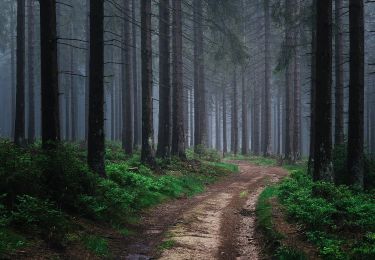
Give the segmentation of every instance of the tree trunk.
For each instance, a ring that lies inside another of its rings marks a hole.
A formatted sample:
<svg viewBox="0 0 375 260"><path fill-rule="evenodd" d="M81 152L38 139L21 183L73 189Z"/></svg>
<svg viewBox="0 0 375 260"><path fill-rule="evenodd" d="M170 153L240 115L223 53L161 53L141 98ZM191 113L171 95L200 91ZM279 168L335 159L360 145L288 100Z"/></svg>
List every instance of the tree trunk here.
<svg viewBox="0 0 375 260"><path fill-rule="evenodd" d="M153 111L152 90L153 86L152 69L152 47L151 24L151 0L141 0L141 41L142 63L142 147L141 158L142 162L152 166L155 164L154 156L153 151Z"/></svg>
<svg viewBox="0 0 375 260"><path fill-rule="evenodd" d="M170 138L171 134L171 88L170 65L170 10L169 12L170 7L169 0L161 0L159 6L159 69L159 124L158 139L157 156L160 158L170 158L171 140Z"/></svg>
<svg viewBox="0 0 375 260"><path fill-rule="evenodd" d="M286 114L285 129L285 159L290 162L294 161L292 157L293 153L294 121L294 106L293 83L293 66L292 58L288 57L287 63L286 74L286 89L285 98L286 96L285 103ZM286 32L285 36L286 42L286 48L289 50L293 50L294 46L293 45L293 14L292 10L293 6L292 0L286 0L285 4L288 11L286 15Z"/></svg>
<svg viewBox="0 0 375 260"><path fill-rule="evenodd" d="M301 92L300 59L300 46L299 48L300 40L300 26L296 25L294 33L294 92L294 110L294 114L293 119L294 117L293 138L293 161L299 160L301 157ZM296 9L295 16L298 17L300 16L300 5L299 0L295 0L294 5Z"/></svg>
<svg viewBox="0 0 375 260"><path fill-rule="evenodd" d="M133 135L134 131L133 120L133 100L132 71L131 48L132 40L131 38L132 36L130 28L130 22L126 20L124 22L123 56L123 76L122 105L123 114L122 135L122 145L124 150L126 154L131 155L133 152ZM125 17L131 17L130 1L128 0L124 0L124 11Z"/></svg>
<svg viewBox="0 0 375 260"><path fill-rule="evenodd" d="M15 73L16 68L15 63L16 63L15 59L16 59L16 52L14 44L15 22L15 14L14 5L12 2L11 7L10 29L11 39L10 37L11 65L11 117L11 136L14 140L15 135L15 131L16 109L16 71Z"/></svg>
<svg viewBox="0 0 375 260"><path fill-rule="evenodd" d="M349 121L348 144L348 156L347 160L348 166L348 177L347 184L359 186L363 188L364 184L363 177L364 179L364 119L364 3L360 0L349 0L349 7L350 41L350 67L349 102Z"/></svg>
<svg viewBox="0 0 375 260"><path fill-rule="evenodd" d="M343 35L344 33L343 22L344 10L343 4L343 0L335 0L335 71L336 82L335 93L335 144L339 145L344 143L344 52L344 39Z"/></svg>
<svg viewBox="0 0 375 260"><path fill-rule="evenodd" d="M35 139L35 99L34 101L35 96L34 91L35 91L34 64L34 35L35 31L34 14L34 0L29 0L28 3L28 87L29 85L28 93L28 97L29 101L28 105L28 142L33 143Z"/></svg>
<svg viewBox="0 0 375 260"><path fill-rule="evenodd" d="M314 167L313 179L316 181L322 180L329 181L333 181L332 152L332 126L331 109L332 71L332 0L325 1L317 1L317 34L316 65L316 79L315 114L320 116L315 118L315 130Z"/></svg>
<svg viewBox="0 0 375 260"><path fill-rule="evenodd" d="M21 146L25 145L25 0L17 0L17 63L16 94L16 109L15 128L15 132L14 141L16 145Z"/></svg>
<svg viewBox="0 0 375 260"><path fill-rule="evenodd" d="M71 121L71 140L73 141L77 141L77 101L78 103L77 96L77 91L75 83L75 76L72 74L75 73L75 68L74 55L75 55L73 47L70 47L70 72L72 73L70 76L70 98L71 98L70 102L71 116L70 115ZM74 36L74 26L72 22L71 27L71 37L73 40Z"/></svg>
<svg viewBox="0 0 375 260"><path fill-rule="evenodd" d="M139 125L141 120L139 114L139 97L138 76L138 72L137 49L137 32L136 13L136 1L132 0L132 18L134 22L132 24L132 46L133 44L132 61L133 82L134 98L133 96L134 104L134 139L133 144L134 142L134 147L138 147L140 143L140 129Z"/></svg>
<svg viewBox="0 0 375 260"><path fill-rule="evenodd" d="M195 138L195 146L203 145L205 147L207 139L206 112L206 107L204 71L204 64L203 41L203 22L202 16L203 10L202 1L198 0L193 0L194 19L194 81L195 123Z"/></svg>
<svg viewBox="0 0 375 260"><path fill-rule="evenodd" d="M238 111L237 92L237 77L236 68L234 69L233 78L233 87L234 89L232 99L233 97L232 116L232 141L231 139L232 145L232 151L235 155L236 154L238 153Z"/></svg>
<svg viewBox="0 0 375 260"><path fill-rule="evenodd" d="M260 126L259 128L260 122L260 109L259 88L258 84L255 84L254 87L253 106L254 106L253 111L253 147L255 155L259 155L260 153Z"/></svg>
<svg viewBox="0 0 375 260"><path fill-rule="evenodd" d="M308 171L311 175L314 168L313 163L314 165L314 161L315 135L316 135L315 130L315 113L316 91L316 49L317 45L316 38L316 24L317 26L316 16L317 0L313 0L312 7L313 12L312 13L312 28L311 51L311 69L310 104L310 141L309 150Z"/></svg>
<svg viewBox="0 0 375 260"><path fill-rule="evenodd" d="M90 3L90 71L89 82L90 86L89 93L89 119L88 142L88 164L92 171L93 171L102 177L106 176L104 163L105 149L104 124L104 26L103 28L104 20L104 2L101 0L91 0Z"/></svg>
<svg viewBox="0 0 375 260"><path fill-rule="evenodd" d="M223 91L222 101L223 111L222 115L223 119L223 156L224 154L224 157L227 152L227 116L227 111L226 94L226 88L224 84Z"/></svg>
<svg viewBox="0 0 375 260"><path fill-rule="evenodd" d="M46 0L40 2L40 30L41 34L40 38L41 42L41 93L42 125L42 145L44 149L55 149L60 139L59 110L59 96L58 73L57 46L56 13L56 0Z"/></svg>
<svg viewBox="0 0 375 260"><path fill-rule="evenodd" d="M271 60L270 55L270 13L269 0L264 1L265 25L265 75L264 98L264 117L263 115L264 121L264 125L263 129L264 129L263 137L264 141L263 140L264 147L262 148L264 156L268 156L272 153L271 140L271 103L270 99L271 77L271 68L270 64Z"/></svg>
<svg viewBox="0 0 375 260"><path fill-rule="evenodd" d="M248 120L247 99L248 97L246 92L245 79L245 71L243 67L242 72L242 153L243 155L247 155L249 150L248 143Z"/></svg>
<svg viewBox="0 0 375 260"><path fill-rule="evenodd" d="M173 105L172 114L173 118L172 141L172 155L177 156L183 159L187 158L186 157L185 152L185 141L184 118L184 104L183 95L184 91L183 86L183 77L182 44L182 19L181 0L173 0L173 25L172 29L173 43L173 80L172 84L173 94Z"/></svg>
<svg viewBox="0 0 375 260"><path fill-rule="evenodd" d="M217 90L215 97L216 97L215 100L215 136L216 138L215 143L215 147L218 151L222 149L220 139L221 141L220 134L220 100L219 93Z"/></svg>
<svg viewBox="0 0 375 260"><path fill-rule="evenodd" d="M89 140L88 139L88 134L89 106L89 86L90 66L90 15L90 0L86 0L86 37L87 45L85 65L86 74L85 83L85 120L84 124L85 128L85 141Z"/></svg>

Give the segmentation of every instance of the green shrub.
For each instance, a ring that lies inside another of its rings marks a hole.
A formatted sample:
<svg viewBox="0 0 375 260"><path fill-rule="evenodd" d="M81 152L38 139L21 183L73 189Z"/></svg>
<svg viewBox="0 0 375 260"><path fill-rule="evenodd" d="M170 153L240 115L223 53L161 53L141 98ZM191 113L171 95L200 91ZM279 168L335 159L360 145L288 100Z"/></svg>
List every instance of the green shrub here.
<svg viewBox="0 0 375 260"><path fill-rule="evenodd" d="M0 257L2 257L17 250L26 246L27 244L25 238L5 228L0 228ZM6 259L8 258L3 258Z"/></svg>
<svg viewBox="0 0 375 260"><path fill-rule="evenodd" d="M109 252L108 241L105 239L97 236L91 235L90 236L86 236L83 238L83 242L87 249L92 252L98 256L104 257L108 257L109 256Z"/></svg>
<svg viewBox="0 0 375 260"><path fill-rule="evenodd" d="M66 145L68 146L62 146L56 151L49 154L43 165L44 171L44 177L45 181L44 185L48 198L56 202L63 207L72 210L79 210L76 204L77 199L83 194L93 194L98 178L91 172L83 161L79 159L80 155L78 150L73 147Z"/></svg>
<svg viewBox="0 0 375 260"><path fill-rule="evenodd" d="M371 235L375 230L375 198L373 194L352 190L346 186L336 186L332 183L320 182L313 182L304 169L292 171L289 177L284 180L278 187L278 195L289 217L303 225L307 231L307 235L308 239L319 247L321 255L327 259L347 259L347 254L352 254L354 259L371 259L372 249L375 245ZM355 245L351 241L351 237L342 236L343 234L355 232L361 238ZM362 235L367 232L366 236Z"/></svg>
<svg viewBox="0 0 375 260"><path fill-rule="evenodd" d="M12 212L12 224L17 227L32 233L37 234L47 241L55 245L61 245L63 244L68 227L68 223L64 215L60 210L56 209L53 203L25 195L17 197L16 210Z"/></svg>
<svg viewBox="0 0 375 260"><path fill-rule="evenodd" d="M42 189L42 185L41 181L42 177L42 170L39 164L45 157L37 151L34 154L32 150L21 149L8 141L1 140L0 143L0 180L1 178L0 187L0 194L6 194L6 204L12 206L14 203L17 196L27 194L34 196L38 195Z"/></svg>

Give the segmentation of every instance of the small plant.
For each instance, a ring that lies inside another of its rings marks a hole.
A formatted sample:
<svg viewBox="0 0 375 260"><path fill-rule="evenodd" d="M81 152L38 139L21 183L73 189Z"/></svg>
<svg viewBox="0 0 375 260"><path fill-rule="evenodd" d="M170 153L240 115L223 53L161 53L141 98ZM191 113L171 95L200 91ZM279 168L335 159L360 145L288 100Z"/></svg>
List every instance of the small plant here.
<svg viewBox="0 0 375 260"><path fill-rule="evenodd" d="M96 236L92 235L88 235L83 238L83 242L86 248L91 252L98 256L103 257L108 257L110 252L109 251L108 242L106 239Z"/></svg>
<svg viewBox="0 0 375 260"><path fill-rule="evenodd" d="M159 245L158 249L159 247L159 251L160 249L161 251L170 249L174 247L176 243L174 240L170 239L164 241Z"/></svg>
<svg viewBox="0 0 375 260"><path fill-rule="evenodd" d="M53 203L35 198L27 195L17 197L16 210L12 212L12 224L29 232L40 235L44 239L49 242L57 246L61 246L64 242L65 238L65 234L67 233L68 223L64 216L62 212L56 209Z"/></svg>

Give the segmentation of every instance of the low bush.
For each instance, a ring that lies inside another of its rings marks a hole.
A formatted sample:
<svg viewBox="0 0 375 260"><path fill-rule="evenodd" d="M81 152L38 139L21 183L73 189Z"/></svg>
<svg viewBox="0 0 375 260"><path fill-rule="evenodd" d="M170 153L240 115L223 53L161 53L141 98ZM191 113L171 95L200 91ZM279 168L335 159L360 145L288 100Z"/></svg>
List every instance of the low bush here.
<svg viewBox="0 0 375 260"><path fill-rule="evenodd" d="M372 254L372 248L375 248L375 240L373 240L371 235L375 230L375 199L371 193L361 192L353 190L345 186L336 186L332 183L318 182L314 183L303 168L295 171L278 186L278 196L286 211L289 218L303 225L307 233L307 238L319 247L321 255L329 259L346 259L345 255L351 255L357 259L369 259L367 256Z"/></svg>

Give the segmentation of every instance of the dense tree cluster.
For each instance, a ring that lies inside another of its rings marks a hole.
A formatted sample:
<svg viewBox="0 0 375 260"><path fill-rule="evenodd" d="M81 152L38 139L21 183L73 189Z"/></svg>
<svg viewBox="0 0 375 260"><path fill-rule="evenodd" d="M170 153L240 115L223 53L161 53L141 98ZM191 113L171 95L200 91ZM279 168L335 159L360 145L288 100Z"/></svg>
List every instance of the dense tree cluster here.
<svg viewBox="0 0 375 260"><path fill-rule="evenodd" d="M93 171L104 177L105 140L121 141L125 153L129 155L140 148L143 162L154 166L155 157L169 159L172 155L184 159L186 149L192 146L197 154L204 148L214 148L224 154L278 155L284 160L292 162L310 154L309 164L316 180L334 180L332 165L332 151L335 146L347 144L348 158L347 163L348 175L345 183L363 185L364 152L375 152L375 106L372 41L374 13L374 3L357 0L312 0L308 1L244 0L156 0L106 0L65 0L61 1L7 0L0 3L0 34L4 40L0 43L1 60L0 65L2 115L0 119L0 136L12 138L17 145L26 146L41 137L44 149L54 149L61 140L88 144L88 163Z"/></svg>

